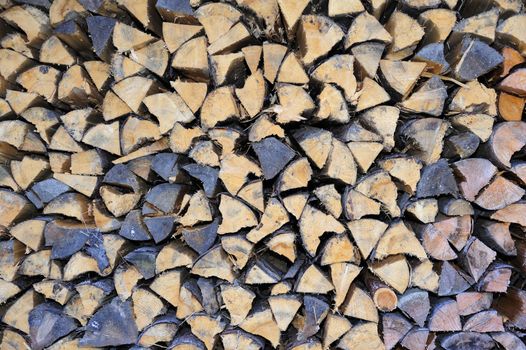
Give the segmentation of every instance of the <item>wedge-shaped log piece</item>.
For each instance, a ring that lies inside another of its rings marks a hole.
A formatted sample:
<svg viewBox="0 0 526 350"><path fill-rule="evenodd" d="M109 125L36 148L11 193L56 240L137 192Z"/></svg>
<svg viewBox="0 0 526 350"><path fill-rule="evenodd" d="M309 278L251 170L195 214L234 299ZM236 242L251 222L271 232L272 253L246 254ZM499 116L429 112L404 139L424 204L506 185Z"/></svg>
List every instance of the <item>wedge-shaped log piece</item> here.
<svg viewBox="0 0 526 350"><path fill-rule="evenodd" d="M419 289L409 289L399 298L398 303L398 308L403 312L414 320L420 327L424 326L430 310L430 305L429 296L427 292Z"/></svg>
<svg viewBox="0 0 526 350"><path fill-rule="evenodd" d="M495 33L499 16L499 12L497 8L492 9L478 14L477 15L465 18L457 23L453 28L453 32L450 38L453 40L466 34L470 34L488 43L492 43L495 38Z"/></svg>
<svg viewBox="0 0 526 350"><path fill-rule="evenodd" d="M335 289L335 295L334 302L336 307L340 307L345 300L350 287L352 283L360 273L361 268L353 264L349 263L336 263L331 265L331 279L333 282Z"/></svg>
<svg viewBox="0 0 526 350"><path fill-rule="evenodd" d="M133 316L133 312L131 302L127 301L123 302L118 298L114 298L111 302L105 305L95 313L86 326L86 332L80 342L81 346L88 346L99 347L124 345L133 343L137 340L138 332Z"/></svg>
<svg viewBox="0 0 526 350"><path fill-rule="evenodd" d="M355 285L352 285L348 291L347 296L343 305L342 306L342 310L344 315L363 320L378 323L379 318L377 309L372 299L368 293Z"/></svg>
<svg viewBox="0 0 526 350"><path fill-rule="evenodd" d="M443 139L450 124L441 119L435 118L425 118L423 119L416 119L406 124L401 132L407 138L411 145L411 147L408 153L425 163L429 164L437 162L440 158L443 146Z"/></svg>
<svg viewBox="0 0 526 350"><path fill-rule="evenodd" d="M347 145L350 149L354 157L359 168L362 173L366 173L382 150L383 150L383 146L381 143L371 142L349 142Z"/></svg>
<svg viewBox="0 0 526 350"><path fill-rule="evenodd" d="M53 35L48 39L44 42L40 48L40 62L45 63L55 64L59 64L67 66L71 66L75 63L77 58L75 53L67 45L63 43L60 39Z"/></svg>
<svg viewBox="0 0 526 350"><path fill-rule="evenodd" d="M19 28L26 35L28 43L37 47L50 35L51 28L47 14L33 6L13 6L2 12L0 17L9 24L16 28Z"/></svg>
<svg viewBox="0 0 526 350"><path fill-rule="evenodd" d="M234 52L244 46L249 42L252 37L250 33L242 22L239 22L229 29L229 31L213 42L208 46L207 50L210 55L222 54Z"/></svg>
<svg viewBox="0 0 526 350"><path fill-rule="evenodd" d="M283 20L287 33L289 40L294 38L298 22L302 14L305 10L309 3L307 0L294 1L286 0L277 0L282 16Z"/></svg>
<svg viewBox="0 0 526 350"><path fill-rule="evenodd" d="M493 334L492 333L492 337L494 341L495 341L506 350L511 350L513 349L522 350L526 349L526 345L521 341L519 337L517 337L514 333L510 332L501 332Z"/></svg>
<svg viewBox="0 0 526 350"><path fill-rule="evenodd" d="M409 284L410 276L409 266L405 257L401 255L394 255L396 256L391 256L381 261L369 264L369 269L378 277L383 281L395 289L399 293L404 293Z"/></svg>
<svg viewBox="0 0 526 350"><path fill-rule="evenodd" d="M359 265L360 258L358 251L352 244L348 236L344 234L338 234L340 235L335 235L328 239L326 243L323 248L321 258L320 265L324 266L337 263L344 262L353 262Z"/></svg>
<svg viewBox="0 0 526 350"><path fill-rule="evenodd" d="M281 124L286 124L288 123L302 121L313 112L315 108L315 104L312 98L303 87L290 84L278 84L278 97L280 105L273 108L277 113L276 121Z"/></svg>
<svg viewBox="0 0 526 350"><path fill-rule="evenodd" d="M342 142L335 138L332 138L332 147L331 149L324 167L322 171L324 175L342 182L346 184L351 185L356 182L357 172L357 168L351 150Z"/></svg>
<svg viewBox="0 0 526 350"><path fill-rule="evenodd" d="M247 178L250 173L258 177L262 175L261 170L257 164L245 156L232 154L225 157L221 160L221 168L219 173L219 177L223 182L228 191L232 194L236 194L243 186L247 182Z"/></svg>
<svg viewBox="0 0 526 350"><path fill-rule="evenodd" d="M359 68L360 75L363 77L367 77L373 80L376 76L376 73L385 48L385 44L376 42L365 42L355 45L351 48L351 52L356 60L356 63Z"/></svg>
<svg viewBox="0 0 526 350"><path fill-rule="evenodd" d="M399 221L390 225L378 242L374 255L374 258L380 260L391 255L402 254L414 256L421 260L428 259L425 251L413 232L407 226L403 221Z"/></svg>
<svg viewBox="0 0 526 350"><path fill-rule="evenodd" d="M472 332L458 332L449 335L443 338L440 343L444 348L451 349L458 349L463 347L478 348L476 349L486 350L495 349L495 343L489 335Z"/></svg>
<svg viewBox="0 0 526 350"><path fill-rule="evenodd" d="M383 140L384 150L389 151L395 146L394 136L400 112L398 108L390 106L377 106L366 111L360 115L360 119L366 127L375 133L381 136Z"/></svg>
<svg viewBox="0 0 526 350"><path fill-rule="evenodd" d="M259 350L264 348L264 340L261 338L246 332L239 329L229 330L222 332L220 336L225 350L234 350L243 348L249 350Z"/></svg>
<svg viewBox="0 0 526 350"><path fill-rule="evenodd" d="M174 337L178 329L179 325L176 318L172 314L156 318L150 325L146 327L140 335L139 334L138 344L145 347L151 347L157 344L170 342Z"/></svg>
<svg viewBox="0 0 526 350"><path fill-rule="evenodd" d="M239 326L240 328L252 334L263 337L270 342L272 346L277 347L280 341L281 333L277 323L273 316L271 309L267 306L264 306L253 311Z"/></svg>
<svg viewBox="0 0 526 350"><path fill-rule="evenodd" d="M447 194L456 195L458 194L458 188L453 173L446 160L442 159L435 163L430 164L423 168L421 178L417 186L417 197L421 198L428 197L438 196Z"/></svg>
<svg viewBox="0 0 526 350"><path fill-rule="evenodd" d="M45 159L37 157L32 157L26 156L20 161L14 160L10 162L11 173L13 178L16 182L23 190L27 190L30 185L46 176L50 169L49 163Z"/></svg>
<svg viewBox="0 0 526 350"><path fill-rule="evenodd" d="M481 219L476 221L476 225L477 235L479 239L494 250L504 255L513 256L517 254L517 250L510 231L510 223L500 223L488 220Z"/></svg>
<svg viewBox="0 0 526 350"><path fill-rule="evenodd" d="M207 92L207 84L202 82L186 81L180 79L170 82L171 85L184 101L189 108L194 114L200 108L206 96Z"/></svg>
<svg viewBox="0 0 526 350"><path fill-rule="evenodd" d="M74 218L85 223L89 223L92 220L91 215L89 212L90 203L87 197L81 194L77 193L64 193L47 204L44 210L44 214L58 214Z"/></svg>
<svg viewBox="0 0 526 350"><path fill-rule="evenodd" d="M335 289L329 278L325 276L319 268L316 265L312 264L304 270L298 278L295 287L295 291L299 293L309 293L326 294Z"/></svg>
<svg viewBox="0 0 526 350"><path fill-rule="evenodd" d="M342 212L342 202L341 197L334 185L324 185L317 188L314 191L315 196L319 199L325 209L332 215L336 218L339 218Z"/></svg>
<svg viewBox="0 0 526 350"><path fill-rule="evenodd" d="M208 82L209 76L209 68L207 52L206 50L207 46L207 42L205 36L201 36L190 40L183 44L176 52L172 61L172 67L183 72L185 75L198 81Z"/></svg>
<svg viewBox="0 0 526 350"><path fill-rule="evenodd" d="M255 151L262 169L265 179L271 179L280 173L283 169L295 156L295 151L286 144L273 137L268 137L261 141L253 144L254 151Z"/></svg>
<svg viewBox="0 0 526 350"><path fill-rule="evenodd" d="M343 89L345 93L345 97L347 101L351 101L355 94L357 87L356 79L354 76L353 71L354 57L351 55L334 55L327 59L316 68L312 74L314 80L325 83L332 83L337 85Z"/></svg>
<svg viewBox="0 0 526 350"><path fill-rule="evenodd" d="M55 102L56 98L58 84L61 76L61 72L52 67L44 65L40 65L29 69L19 75L16 81L29 92L35 93L41 96L51 103Z"/></svg>
<svg viewBox="0 0 526 350"><path fill-rule="evenodd" d="M252 303L256 296L252 291L239 285L221 285L221 295L227 309L230 315L230 323L233 325L238 325L243 322L250 311L252 307Z"/></svg>
<svg viewBox="0 0 526 350"><path fill-rule="evenodd" d="M131 56L132 59L146 68L157 75L162 77L168 65L169 56L169 52L167 51L165 43L163 41L159 40L133 52Z"/></svg>
<svg viewBox="0 0 526 350"><path fill-rule="evenodd" d="M150 289L156 293L173 306L176 307L180 304L179 298L180 290L184 276L183 272L179 270L173 269L158 275L150 285Z"/></svg>
<svg viewBox="0 0 526 350"><path fill-rule="evenodd" d="M305 192L299 192L286 197L282 199L284 205L289 213L293 215L297 219L299 219L308 200L309 194Z"/></svg>
<svg viewBox="0 0 526 350"><path fill-rule="evenodd" d="M384 160L380 161L379 165L393 177L394 179L399 181L403 190L411 194L415 192L417 187L417 184L420 179L420 171L422 166L415 158L401 156L397 157L388 158Z"/></svg>
<svg viewBox="0 0 526 350"><path fill-rule="evenodd" d="M221 245L228 254L235 258L233 262L235 267L239 269L243 269L248 262L249 258L252 253L254 246L251 242L246 239L243 234L238 234L236 235L230 235L221 237Z"/></svg>
<svg viewBox="0 0 526 350"><path fill-rule="evenodd" d="M324 213L317 209L307 204L299 220L299 227L300 233L304 247L311 256L315 256L318 247L320 243L320 238L324 233L329 232L342 233L345 231L345 227L332 216Z"/></svg>
<svg viewBox="0 0 526 350"><path fill-rule="evenodd" d="M380 69L383 77L391 90L398 96L403 98L407 97L415 85L417 81L426 67L426 63L421 62L397 61L389 60L380 60Z"/></svg>
<svg viewBox="0 0 526 350"><path fill-rule="evenodd" d="M337 347L346 350L384 349L385 346L380 337L378 333L378 324L371 322L364 322L366 323L361 323L351 328L340 340Z"/></svg>
<svg viewBox="0 0 526 350"><path fill-rule="evenodd" d="M22 243L37 252L41 247L43 243L44 235L44 229L46 222L42 220L33 219L29 220L23 221L12 227L11 227L9 231L12 236Z"/></svg>
<svg viewBox="0 0 526 350"><path fill-rule="evenodd" d="M266 92L266 88L263 75L259 69L245 80L243 88L236 88L235 91L236 95L244 108L251 117L255 117L259 113L263 107Z"/></svg>
<svg viewBox="0 0 526 350"><path fill-rule="evenodd" d="M355 190L350 187L347 187L342 198L343 200L343 207L344 213L346 218L350 220L360 220L362 217L370 215L379 215L380 213L381 204L365 195Z"/></svg>
<svg viewBox="0 0 526 350"><path fill-rule="evenodd" d="M470 37L466 37L450 51L446 57L452 68L453 77L461 81L471 81L489 72L503 62L502 56L494 49L482 41Z"/></svg>
<svg viewBox="0 0 526 350"><path fill-rule="evenodd" d="M329 311L329 304L322 299L316 296L306 295L303 299L305 319L303 326L298 331L298 337L297 335L299 341L306 341L310 337L314 335L318 332L320 328L320 324L324 321Z"/></svg>
<svg viewBox="0 0 526 350"><path fill-rule="evenodd" d="M32 309L33 309L42 302L42 298L32 289L30 289L12 303L13 304L8 305L2 319L2 322L25 333L29 335L30 333L29 315Z"/></svg>
<svg viewBox="0 0 526 350"><path fill-rule="evenodd" d="M200 254L204 254L209 248L211 248L217 236L217 233L219 222L218 218L211 223L199 226L195 226L191 228L182 228L180 232L181 232L185 242L187 244L194 250Z"/></svg>
<svg viewBox="0 0 526 350"><path fill-rule="evenodd" d="M211 4L206 4L200 7L195 11L195 15L203 26L210 43L215 41L229 30L233 25L239 21L242 14L238 9L231 5L223 3L209 3Z"/></svg>
<svg viewBox="0 0 526 350"><path fill-rule="evenodd" d="M523 189L511 181L499 175L497 175L487 187L483 189L477 197L475 203L481 207L488 210L496 210L501 209L521 199L525 192Z"/></svg>
<svg viewBox="0 0 526 350"><path fill-rule="evenodd" d="M211 56L211 60L212 70L214 81L216 86L218 86L230 83L234 83L241 78L245 76L244 57L242 53L234 53L230 54L218 55ZM263 91L258 91L258 95L264 95L265 90L263 85Z"/></svg>
<svg viewBox="0 0 526 350"><path fill-rule="evenodd" d="M190 326L192 333L203 342L208 350L213 350L218 334L222 332L226 326L226 323L224 319L220 317L212 317L208 315L204 314L195 314L188 318L188 323Z"/></svg>
<svg viewBox="0 0 526 350"><path fill-rule="evenodd" d="M379 201L385 208L391 216L396 217L400 216L400 209L396 203L397 197L397 190L396 186L387 172L383 171L379 171L368 175L357 184L355 188L357 191L370 198Z"/></svg>
<svg viewBox="0 0 526 350"><path fill-rule="evenodd" d="M371 41L379 41L388 44L393 40L390 34L374 16L366 11L356 17L352 23L347 34L345 42L345 47L346 49L356 44Z"/></svg>
<svg viewBox="0 0 526 350"><path fill-rule="evenodd" d="M204 255L197 260L191 269L191 273L201 276L206 277L214 276L232 283L234 281L235 277L232 264L226 253L220 245L218 245L211 249Z"/></svg>
<svg viewBox="0 0 526 350"><path fill-rule="evenodd" d="M133 27L128 25L121 22L116 22L113 28L113 44L119 52L124 52L132 50L136 50L141 48L145 46L154 41L155 41L155 37L152 36Z"/></svg>
<svg viewBox="0 0 526 350"><path fill-rule="evenodd" d="M67 70L63 75L58 87L58 99L63 102L75 106L83 107L90 104L97 104L103 100L101 96L85 70L79 65L74 65Z"/></svg>
<svg viewBox="0 0 526 350"><path fill-rule="evenodd" d="M438 77L434 76L428 80L415 92L400 104L400 107L404 110L416 113L422 113L438 117L441 115L443 110L445 101L447 97L447 93L446 86Z"/></svg>
<svg viewBox="0 0 526 350"><path fill-rule="evenodd" d="M428 329L426 328L413 327L405 336L399 344L408 349L419 349L426 343L430 333Z"/></svg>
<svg viewBox="0 0 526 350"><path fill-rule="evenodd" d="M510 160L514 153L520 150L526 143L523 132L526 128L526 123L522 122L504 122L496 126L488 142L488 154L490 157L498 166L507 168L511 166Z"/></svg>
<svg viewBox="0 0 526 350"><path fill-rule="evenodd" d="M306 66L310 66L319 58L326 55L331 49L343 39L344 34L341 28L334 22L326 17L313 15L302 16L299 24L297 37L299 42L300 54L303 62Z"/></svg>
<svg viewBox="0 0 526 350"><path fill-rule="evenodd" d="M234 98L234 89L231 87L221 87L209 93L203 103L201 110L201 126L205 129L211 128L217 125L218 123L223 122L231 118L235 118L239 117L239 110L236 102Z"/></svg>
<svg viewBox="0 0 526 350"><path fill-rule="evenodd" d="M388 313L383 316L382 319L383 334L382 334L385 346L385 349L389 350L394 348L406 335L412 328L412 324L404 317L398 313Z"/></svg>
<svg viewBox="0 0 526 350"><path fill-rule="evenodd" d="M439 302L434 305L433 309L429 318L428 324L430 331L449 332L460 331L462 327L458 311L458 307L456 301L451 299L445 299L437 301Z"/></svg>
<svg viewBox="0 0 526 350"><path fill-rule="evenodd" d="M241 51L243 52L247 66L248 66L251 73L254 74L258 69L261 58L262 50L263 52L263 47L260 45L250 45L252 46L247 46L242 48Z"/></svg>
<svg viewBox="0 0 526 350"><path fill-rule="evenodd" d="M427 69L430 69L432 73L437 74L442 74L447 72L450 68L449 64L445 58L444 49L444 42L440 42L436 43L429 44L423 47L417 52L413 58L414 61L423 62L427 63Z"/></svg>
<svg viewBox="0 0 526 350"><path fill-rule="evenodd" d="M499 315L496 310L489 310L480 312L472 316L464 323L463 330L467 331L483 333L496 332L503 332L504 330L502 316Z"/></svg>
<svg viewBox="0 0 526 350"><path fill-rule="evenodd" d="M427 259L426 261L416 264L412 267L411 280L411 286L419 287L419 288L433 292L437 292L439 285L439 276L433 269L433 263Z"/></svg>
<svg viewBox="0 0 526 350"><path fill-rule="evenodd" d="M176 93L161 93L159 94L150 95L144 98L143 102L151 113L156 116L159 121L159 130L161 134L165 134L174 128L175 123L181 123L185 124L190 122L195 119L194 115L180 96Z"/></svg>
<svg viewBox="0 0 526 350"><path fill-rule="evenodd" d="M75 330L77 326L75 321L71 318L63 314L62 309L54 304L48 303L44 303L35 307L29 314L29 319L30 333L32 340L32 348L40 350L52 344L60 338Z"/></svg>
<svg viewBox="0 0 526 350"><path fill-rule="evenodd" d="M493 116L497 116L497 107L496 103L497 97L495 90L487 87L476 80L474 80L467 83L456 91L449 105L449 111L453 113L484 113Z"/></svg>
<svg viewBox="0 0 526 350"><path fill-rule="evenodd" d="M361 219L348 222L347 225L364 259L367 259L380 238L385 231L387 229L388 225L381 221L374 219Z"/></svg>
<svg viewBox="0 0 526 350"><path fill-rule="evenodd" d="M164 246L159 252L156 258L155 263L155 269L157 274L164 271L175 268L182 267L190 267L197 257L197 254L187 247L177 241L172 241Z"/></svg>
<svg viewBox="0 0 526 350"><path fill-rule="evenodd" d="M264 76L271 84L274 83L281 65L285 56L287 51L287 47L283 45L272 43L265 42L262 46L263 58L263 68Z"/></svg>
<svg viewBox="0 0 526 350"><path fill-rule="evenodd" d="M500 92L498 99L498 108L499 116L506 121L520 121L522 118L522 113L524 109L526 102L526 98L513 95L505 92Z"/></svg>
<svg viewBox="0 0 526 350"><path fill-rule="evenodd" d="M419 25L418 21L405 13L401 11L395 11L389 18L389 19L385 25L385 29L389 32L392 37L392 41L387 52L386 58L393 59L403 59L411 55L418 44L424 35L424 29Z"/></svg>
<svg viewBox="0 0 526 350"><path fill-rule="evenodd" d="M363 5L360 1L354 0L349 1L335 0L330 0L328 6L328 13L330 17L335 17L339 16L352 15L363 12L365 9Z"/></svg>
<svg viewBox="0 0 526 350"><path fill-rule="evenodd" d="M277 82L296 84L306 84L309 82L309 78L305 72L302 64L296 56L294 52L290 52L285 58L281 64L278 76L277 77Z"/></svg>
<svg viewBox="0 0 526 350"><path fill-rule="evenodd" d="M526 16L523 14L518 14L508 18L500 23L497 28L497 38L503 39L519 49L522 54L526 53L526 38L523 32L518 29L526 24Z"/></svg>
<svg viewBox="0 0 526 350"><path fill-rule="evenodd" d="M286 294L284 295L278 295L270 296L268 300L271 309L275 319L278 326L281 331L286 331L302 304L301 299L298 295L293 295Z"/></svg>
<svg viewBox="0 0 526 350"><path fill-rule="evenodd" d="M447 262L443 262L441 266L440 275L440 279L438 292L439 296L444 296L455 295L465 291L469 288L471 280L461 269L454 265Z"/></svg>
<svg viewBox="0 0 526 350"><path fill-rule="evenodd" d="M473 278L476 282L483 275L486 270L496 257L496 253L482 242L473 236L468 242L461 253L460 260L466 270Z"/></svg>
<svg viewBox="0 0 526 350"><path fill-rule="evenodd" d="M186 42L202 32L203 27L199 25L189 24L172 23L168 22L163 22L162 27L163 39L170 53L173 53Z"/></svg>
<svg viewBox="0 0 526 350"><path fill-rule="evenodd" d="M388 102L390 99L390 95L376 82L368 77L366 77L363 82L361 90L359 91L358 102L356 109L357 112Z"/></svg>
<svg viewBox="0 0 526 350"><path fill-rule="evenodd" d="M241 201L233 197L226 195L221 195L219 209L222 214L222 222L218 229L218 234L233 233L237 232L243 228L256 226L258 223L255 215L251 209Z"/></svg>
<svg viewBox="0 0 526 350"><path fill-rule="evenodd" d="M488 160L481 158L470 158L453 163L453 168L456 174L458 174L460 179L458 186L465 199L473 202L481 189L486 186L497 172L497 168Z"/></svg>
<svg viewBox="0 0 526 350"><path fill-rule="evenodd" d="M16 51L8 49L0 49L0 61L2 64L2 68L0 68L0 73L4 78L6 80L15 83L19 72L26 70L34 65L35 63L34 61L20 53Z"/></svg>
<svg viewBox="0 0 526 350"><path fill-rule="evenodd" d="M491 293L467 292L456 295L456 298L459 310L459 314L462 316L470 315L490 308L492 303L493 297Z"/></svg>
<svg viewBox="0 0 526 350"><path fill-rule="evenodd" d="M317 98L319 102L319 109L316 115L316 120L327 120L339 123L345 123L349 121L350 115L344 98L342 93L338 89L338 88L330 84L324 84L324 88Z"/></svg>
<svg viewBox="0 0 526 350"><path fill-rule="evenodd" d="M138 113L141 107L143 101L145 97L157 91L157 87L154 80L138 76L134 76L125 79L121 81L116 84L112 88L116 95L120 98L136 113Z"/></svg>
<svg viewBox="0 0 526 350"><path fill-rule="evenodd" d="M289 222L288 214L285 208L279 199L274 197L268 200L263 215L261 216L260 223L246 235L246 238L252 242L255 243L259 242L263 238L276 231L284 225Z"/></svg>

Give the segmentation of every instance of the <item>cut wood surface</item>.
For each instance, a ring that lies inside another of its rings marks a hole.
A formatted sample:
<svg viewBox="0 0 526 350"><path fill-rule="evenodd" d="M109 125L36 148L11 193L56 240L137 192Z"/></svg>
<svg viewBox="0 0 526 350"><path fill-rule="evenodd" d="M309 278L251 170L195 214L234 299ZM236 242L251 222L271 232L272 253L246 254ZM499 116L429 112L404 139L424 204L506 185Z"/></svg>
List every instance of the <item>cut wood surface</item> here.
<svg viewBox="0 0 526 350"><path fill-rule="evenodd" d="M216 350L400 350L526 350L526 95L526 4L521 0L0 0L0 350L135 349Z"/></svg>

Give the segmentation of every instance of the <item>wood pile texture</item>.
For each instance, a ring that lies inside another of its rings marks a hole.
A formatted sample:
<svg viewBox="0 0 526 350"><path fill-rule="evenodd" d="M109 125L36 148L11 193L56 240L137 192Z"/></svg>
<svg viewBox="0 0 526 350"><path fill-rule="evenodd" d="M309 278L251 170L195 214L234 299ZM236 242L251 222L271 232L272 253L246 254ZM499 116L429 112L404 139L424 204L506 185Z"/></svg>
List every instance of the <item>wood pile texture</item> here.
<svg viewBox="0 0 526 350"><path fill-rule="evenodd" d="M526 14L523 0L111 0L0 0L0 350L45 349L53 350L118 348L198 350L446 349L457 350L525 350L526 320L526 122L522 122L526 97Z"/></svg>

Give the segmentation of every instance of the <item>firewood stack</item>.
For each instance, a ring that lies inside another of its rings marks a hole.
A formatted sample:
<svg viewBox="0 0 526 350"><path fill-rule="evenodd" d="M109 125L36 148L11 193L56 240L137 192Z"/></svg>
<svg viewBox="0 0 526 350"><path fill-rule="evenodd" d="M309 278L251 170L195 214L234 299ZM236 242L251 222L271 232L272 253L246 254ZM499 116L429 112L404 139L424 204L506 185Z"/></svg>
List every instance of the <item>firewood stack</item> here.
<svg viewBox="0 0 526 350"><path fill-rule="evenodd" d="M526 156L526 123L522 121L526 96L526 15L523 0L226 0L0 0L0 349L154 348L210 350L432 349L526 349L523 339L526 331Z"/></svg>

